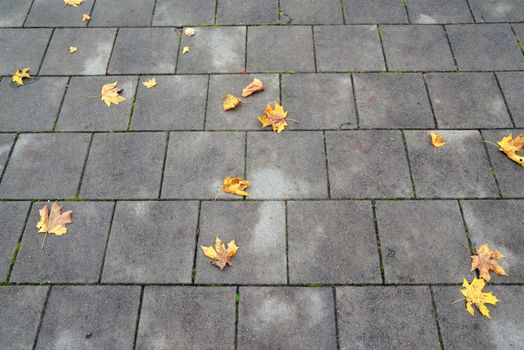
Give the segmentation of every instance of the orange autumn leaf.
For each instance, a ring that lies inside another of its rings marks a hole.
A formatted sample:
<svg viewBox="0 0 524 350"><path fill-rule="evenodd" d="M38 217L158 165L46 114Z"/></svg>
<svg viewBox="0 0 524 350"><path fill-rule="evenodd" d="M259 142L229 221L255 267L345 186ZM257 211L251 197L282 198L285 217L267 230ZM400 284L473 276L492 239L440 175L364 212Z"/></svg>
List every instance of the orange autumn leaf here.
<svg viewBox="0 0 524 350"><path fill-rule="evenodd" d="M51 212L46 204L42 209L39 210L40 220L36 226L39 230L37 231L40 233L51 233L60 236L66 233L68 224L72 223L71 219L73 212L70 210L61 213L61 207L57 202L53 202L51 206Z"/></svg>
<svg viewBox="0 0 524 350"><path fill-rule="evenodd" d="M262 127L272 126L273 131L279 133L284 130L288 123L285 120L288 112L284 110L283 106L275 102L275 109L270 104L266 105L264 111L264 115L258 117L258 120L262 123Z"/></svg>
<svg viewBox="0 0 524 350"><path fill-rule="evenodd" d="M437 148L444 146L446 143L444 140L442 135L431 132L430 136L432 145Z"/></svg>
<svg viewBox="0 0 524 350"><path fill-rule="evenodd" d="M119 87L118 88L117 81L113 83L103 85L101 92L101 98L103 102L105 102L108 107L112 104L118 104L126 100L127 99L119 94L124 90Z"/></svg>
<svg viewBox="0 0 524 350"><path fill-rule="evenodd" d="M239 177L235 178L232 178L228 176L223 182L224 183L220 186L225 192L241 196L249 196L249 193L246 192L245 189L250 186L250 182L243 179Z"/></svg>
<svg viewBox="0 0 524 350"><path fill-rule="evenodd" d="M88 22L91 18L87 13L83 13L85 14L82 14L82 21L84 22Z"/></svg>
<svg viewBox="0 0 524 350"><path fill-rule="evenodd" d="M497 142L499 146L499 150L506 154L506 156L518 164L524 167L524 156L519 155L518 152L522 151L524 147L524 134L521 134L514 138L513 139L512 134L508 134L510 135L504 137L501 141Z"/></svg>
<svg viewBox="0 0 524 350"><path fill-rule="evenodd" d="M217 236L215 240L215 244L214 249L212 246L204 247L206 246L201 246L205 256L214 261L210 263L216 266L223 270L226 265L232 266L232 259L236 254L238 247L235 242L235 240L231 240L227 245L227 246L222 242L218 236Z"/></svg>
<svg viewBox="0 0 524 350"><path fill-rule="evenodd" d="M260 92L264 90L264 85L263 83L260 79L254 78L253 82L252 82L247 86L243 89L242 94L243 97L247 97L255 93Z"/></svg>
<svg viewBox="0 0 524 350"><path fill-rule="evenodd" d="M241 103L240 99L233 95L229 94L228 94L224 97L223 102L223 107L224 111L226 111L234 109Z"/></svg>
<svg viewBox="0 0 524 350"><path fill-rule="evenodd" d="M498 261L505 256L495 249L489 249L489 247L486 243L480 246L480 247L476 249L476 254L472 256L471 267L471 272L478 268L480 278L484 279L486 282L490 282L491 277L489 272L492 271L499 275L504 276L508 276L502 266L499 265Z"/></svg>

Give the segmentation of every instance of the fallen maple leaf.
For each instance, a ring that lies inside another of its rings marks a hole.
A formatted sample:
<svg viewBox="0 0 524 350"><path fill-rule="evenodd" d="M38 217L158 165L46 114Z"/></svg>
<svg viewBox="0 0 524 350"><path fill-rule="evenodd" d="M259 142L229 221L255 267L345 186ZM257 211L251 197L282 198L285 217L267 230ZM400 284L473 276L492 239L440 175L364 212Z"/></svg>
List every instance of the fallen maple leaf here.
<svg viewBox="0 0 524 350"><path fill-rule="evenodd" d="M117 82L113 82L115 83L107 84L103 85L101 92L101 97L102 101L104 101L108 107L113 103L114 104L118 104L126 100L127 99L119 94L122 90L121 88L117 86Z"/></svg>
<svg viewBox="0 0 524 350"><path fill-rule="evenodd" d="M74 7L78 7L78 5L82 4L84 0L64 0L65 5L64 6L68 5Z"/></svg>
<svg viewBox="0 0 524 350"><path fill-rule="evenodd" d="M85 13L83 14L82 15L82 21L84 22L88 22L91 18L91 16L89 14Z"/></svg>
<svg viewBox="0 0 524 350"><path fill-rule="evenodd" d="M471 265L471 271L478 269L480 278L486 280L484 281L489 282L491 278L489 271L493 271L498 275L507 276L506 272L499 264L497 260L499 260L505 256L495 249L489 249L489 247L486 243L477 248L476 251L476 255L471 256L472 260Z"/></svg>
<svg viewBox="0 0 524 350"><path fill-rule="evenodd" d="M13 75L12 78L12 82L16 83L18 85L24 85L23 80L24 78L29 79L31 79L31 77L28 72L30 71L30 68L24 68L20 71L21 70L17 70Z"/></svg>
<svg viewBox="0 0 524 350"><path fill-rule="evenodd" d="M72 53L76 53L78 51L77 47L70 46L69 48L69 52Z"/></svg>
<svg viewBox="0 0 524 350"><path fill-rule="evenodd" d="M491 292L487 293L482 291L485 285L485 281L481 279L474 278L470 285L466 279L463 280L463 289L459 290L465 298L467 311L474 317L474 312L473 303L484 317L490 318L489 311L488 307L484 304L490 304L495 305L499 301Z"/></svg>
<svg viewBox="0 0 524 350"><path fill-rule="evenodd" d="M216 266L223 270L226 265L232 266L232 259L236 254L238 247L235 242L235 240L231 240L227 245L227 248L217 235L215 241L215 247L209 246L210 247L201 246L205 256L206 256L214 261L210 263Z"/></svg>
<svg viewBox="0 0 524 350"><path fill-rule="evenodd" d="M446 143L444 140L442 135L431 132L430 136L432 145L437 148L444 146Z"/></svg>
<svg viewBox="0 0 524 350"><path fill-rule="evenodd" d="M224 181L221 187L225 192L241 196L249 196L249 193L246 192L245 189L250 186L251 183L239 177L235 178L232 178L228 176Z"/></svg>
<svg viewBox="0 0 524 350"><path fill-rule="evenodd" d="M39 211L40 216L40 220L36 226L39 230L38 233L51 233L60 236L66 233L68 228L65 226L73 221L71 219L73 211L69 210L61 214L61 207L57 201L52 203L50 213L47 204L41 209Z"/></svg>
<svg viewBox="0 0 524 350"><path fill-rule="evenodd" d="M260 79L254 78L253 82L252 82L247 86L243 89L242 94L243 97L247 97L253 94L264 90L264 85L262 81Z"/></svg>
<svg viewBox="0 0 524 350"><path fill-rule="evenodd" d="M190 47L188 46L184 46L186 47L183 47L182 53L185 54L190 52Z"/></svg>
<svg viewBox="0 0 524 350"><path fill-rule="evenodd" d="M241 100L237 97L233 95L229 94L228 94L224 97L223 102L223 107L224 111L226 111L234 109L240 104Z"/></svg>
<svg viewBox="0 0 524 350"><path fill-rule="evenodd" d="M157 85L157 82L155 78L153 78L143 82L143 85L147 88L152 88Z"/></svg>
<svg viewBox="0 0 524 350"><path fill-rule="evenodd" d="M262 127L272 126L273 131L279 133L284 130L287 125L285 118L287 117L287 113L281 105L275 102L275 109L270 104L266 105L264 111L264 115L258 117L258 120L262 123Z"/></svg>
<svg viewBox="0 0 524 350"><path fill-rule="evenodd" d="M187 27L189 28L185 28L184 33L185 35L189 37L195 35L196 31L194 28Z"/></svg>
<svg viewBox="0 0 524 350"><path fill-rule="evenodd" d="M499 146L499 150L505 153L508 158L509 158L523 167L524 167L524 156L522 156L517 153L523 150L524 146L524 134L521 134L514 138L513 139L512 134L508 134L510 135L504 137L501 141L497 142Z"/></svg>

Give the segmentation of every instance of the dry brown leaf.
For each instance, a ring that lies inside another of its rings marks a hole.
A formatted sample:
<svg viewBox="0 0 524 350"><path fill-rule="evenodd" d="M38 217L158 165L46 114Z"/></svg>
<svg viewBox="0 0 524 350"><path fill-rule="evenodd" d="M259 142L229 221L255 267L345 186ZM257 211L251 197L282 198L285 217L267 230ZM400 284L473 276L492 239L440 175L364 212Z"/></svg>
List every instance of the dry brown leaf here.
<svg viewBox="0 0 524 350"><path fill-rule="evenodd" d="M89 14L85 13L83 14L82 15L82 21L84 22L88 22L91 18L91 16Z"/></svg>
<svg viewBox="0 0 524 350"><path fill-rule="evenodd" d="M194 28L191 28L189 27L184 29L184 34L189 37L195 35L196 31Z"/></svg>
<svg viewBox="0 0 524 350"><path fill-rule="evenodd" d="M120 94L122 90L119 86L118 88L117 82L113 82L115 83L107 84L103 85L101 92L101 97L102 101L104 101L108 107L113 103L114 104L118 104L126 100L126 98L120 95Z"/></svg>
<svg viewBox="0 0 524 350"><path fill-rule="evenodd" d="M28 72L30 71L30 68L24 68L20 71L21 70L17 70L13 75L12 78L12 82L13 82L18 85L24 85L23 80L24 79L31 79L31 77Z"/></svg>
<svg viewBox="0 0 524 350"><path fill-rule="evenodd" d="M41 209L39 211L40 216L40 220L36 226L39 230L37 231L40 233L51 233L60 236L67 232L67 228L66 226L72 222L71 218L73 213L71 210L66 211L63 213L61 213L61 207L57 201L52 203L50 213L47 204Z"/></svg>
<svg viewBox="0 0 524 350"><path fill-rule="evenodd" d="M84 0L64 0L65 5L63 6L68 6L77 7L81 4L82 4Z"/></svg>
<svg viewBox="0 0 524 350"><path fill-rule="evenodd" d="M241 100L235 96L230 94L228 94L224 97L223 102L223 107L224 111L226 111L234 109L240 104Z"/></svg>
<svg viewBox="0 0 524 350"><path fill-rule="evenodd" d="M468 312L474 317L474 311L473 304L476 306L483 316L490 318L489 311L488 307L484 304L489 304L496 305L499 301L491 292L487 293L482 291L485 285L485 281L481 279L474 278L470 285L466 279L463 280L463 289L460 290L466 301L466 307Z"/></svg>
<svg viewBox="0 0 524 350"><path fill-rule="evenodd" d="M431 132L430 136L432 145L437 148L444 146L446 143L444 140L442 135Z"/></svg>
<svg viewBox="0 0 524 350"><path fill-rule="evenodd" d="M247 86L243 89L242 94L243 97L247 97L255 93L260 92L264 90L264 85L263 83L260 79L254 78L253 82L252 82Z"/></svg>
<svg viewBox="0 0 524 350"><path fill-rule="evenodd" d="M69 48L69 52L72 53L76 53L78 51L77 47L70 46Z"/></svg>
<svg viewBox="0 0 524 350"><path fill-rule="evenodd" d="M145 87L149 89L150 88L152 88L157 85L157 82L155 78L154 78L147 80L142 83Z"/></svg>
<svg viewBox="0 0 524 350"><path fill-rule="evenodd" d="M244 179L239 177L235 178L232 178L228 176L224 181L221 187L225 192L241 196L249 196L249 193L246 192L245 189L250 186L250 182L245 180Z"/></svg>
<svg viewBox="0 0 524 350"><path fill-rule="evenodd" d="M505 256L495 249L489 249L489 247L486 243L477 248L476 251L476 255L471 256L472 259L471 264L471 272L478 268L480 278L484 279L487 282L489 282L491 278L489 271L494 271L497 275L508 276L502 266L499 265L498 261Z"/></svg>
<svg viewBox="0 0 524 350"><path fill-rule="evenodd" d="M235 242L235 240L231 240L227 245L227 248L217 235L215 242L215 247L209 246L210 247L201 246L201 248L207 257L214 260L210 263L216 266L223 270L226 265L231 266L233 257L235 256L238 249L238 247Z"/></svg>
<svg viewBox="0 0 524 350"><path fill-rule="evenodd" d="M264 115L258 117L258 120L262 123L262 127L272 126L273 131L279 133L284 130L288 123L285 120L288 112L284 110L283 106L275 102L275 109L269 103L265 108Z"/></svg>
<svg viewBox="0 0 524 350"><path fill-rule="evenodd" d="M517 153L522 151L524 147L524 134L521 134L514 138L513 139L512 134L507 135L509 136L504 136L502 140L498 142L499 150L506 154L506 156L518 164L524 167L524 157Z"/></svg>
<svg viewBox="0 0 524 350"><path fill-rule="evenodd" d="M182 53L185 54L189 53L190 51L190 47L188 46L184 46L186 47L183 47Z"/></svg>

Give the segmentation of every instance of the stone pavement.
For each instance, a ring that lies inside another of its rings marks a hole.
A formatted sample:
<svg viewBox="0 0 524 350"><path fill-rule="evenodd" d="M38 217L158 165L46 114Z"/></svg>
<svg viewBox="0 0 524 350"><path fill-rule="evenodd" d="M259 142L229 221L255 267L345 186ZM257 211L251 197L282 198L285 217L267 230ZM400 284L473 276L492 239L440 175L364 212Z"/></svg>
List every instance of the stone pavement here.
<svg viewBox="0 0 524 350"><path fill-rule="evenodd" d="M524 130L524 0L85 0L78 8L64 7L61 0L0 0L0 282L0 349L524 349L524 240L521 210L524 204L524 170L507 158L491 143ZM476 276L469 269L471 250L484 242L502 252L508 277L495 277L487 288L502 301L491 309L492 320L467 314L459 292L462 279ZM66 236L48 236L44 251L35 227L43 201L57 199L75 214ZM234 238L240 247L233 266L223 271L209 264L198 245L209 245L217 234L228 241ZM293 120L281 135L262 129L257 119L266 104L281 101ZM268 88L231 111L223 113L220 102L226 93L238 94L255 76L263 80ZM249 199L224 194L214 201L225 176L241 176L252 182ZM127 101L109 108L96 98L103 84L119 81ZM10 83L14 70L30 67L33 78L20 88ZM429 132L438 129L448 143L436 151L429 143ZM159 85L147 90L141 83L155 76ZM196 27L194 37L181 36L183 26ZM92 14L89 23L81 22L82 13ZM68 54L68 46L78 46L77 54ZM180 53L185 45L191 48L189 55Z"/></svg>

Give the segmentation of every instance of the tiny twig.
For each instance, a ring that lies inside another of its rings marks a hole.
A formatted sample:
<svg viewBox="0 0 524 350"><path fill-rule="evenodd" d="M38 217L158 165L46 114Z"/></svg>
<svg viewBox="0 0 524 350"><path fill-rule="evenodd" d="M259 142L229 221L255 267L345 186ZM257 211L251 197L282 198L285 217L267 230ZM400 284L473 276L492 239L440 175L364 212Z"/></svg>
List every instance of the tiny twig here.
<svg viewBox="0 0 524 350"><path fill-rule="evenodd" d="M497 147L499 147L499 145L493 142L489 141L482 141L482 142L494 145Z"/></svg>
<svg viewBox="0 0 524 350"><path fill-rule="evenodd" d="M277 79L274 79L272 82L264 86L264 88L270 86L276 82L277 82Z"/></svg>
<svg viewBox="0 0 524 350"><path fill-rule="evenodd" d="M223 193L223 192L219 192L215 198L212 200L215 201L219 198L217 197L220 197Z"/></svg>
<svg viewBox="0 0 524 350"><path fill-rule="evenodd" d="M44 248L44 245L46 240L47 234L47 232L45 232L43 240L41 246L41 250L45 249Z"/></svg>
<svg viewBox="0 0 524 350"><path fill-rule="evenodd" d="M286 118L286 120L293 121L300 124L301 122L295 119L290 118Z"/></svg>
<svg viewBox="0 0 524 350"><path fill-rule="evenodd" d="M87 98L91 99L96 98L100 98L100 96L88 96Z"/></svg>
<svg viewBox="0 0 524 350"><path fill-rule="evenodd" d="M460 301L465 300L465 298L461 298L459 299L454 301L450 304L454 304Z"/></svg>

